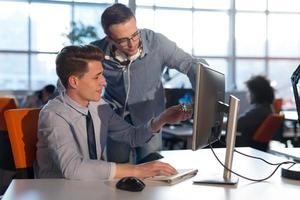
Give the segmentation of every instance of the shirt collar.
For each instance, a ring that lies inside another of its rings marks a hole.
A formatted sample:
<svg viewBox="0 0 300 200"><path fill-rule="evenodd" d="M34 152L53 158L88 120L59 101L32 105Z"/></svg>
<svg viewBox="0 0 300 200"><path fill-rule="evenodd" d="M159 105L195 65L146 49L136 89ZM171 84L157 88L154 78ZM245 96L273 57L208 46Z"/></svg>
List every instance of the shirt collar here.
<svg viewBox="0 0 300 200"><path fill-rule="evenodd" d="M64 94L63 97L65 101L65 103L66 103L71 107L80 113L84 114L82 115L87 115L89 110L89 105L88 107L84 107L80 105L80 104L73 100L66 94Z"/></svg>

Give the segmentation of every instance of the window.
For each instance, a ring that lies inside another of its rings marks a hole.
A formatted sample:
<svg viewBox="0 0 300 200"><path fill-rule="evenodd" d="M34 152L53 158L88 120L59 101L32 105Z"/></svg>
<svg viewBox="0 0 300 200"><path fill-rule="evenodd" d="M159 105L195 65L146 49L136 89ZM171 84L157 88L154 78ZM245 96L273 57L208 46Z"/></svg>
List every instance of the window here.
<svg viewBox="0 0 300 200"><path fill-rule="evenodd" d="M171 10L159 9L155 12L154 25L154 30L158 32L162 33L168 37L170 39L174 41L177 41L177 45L179 46L189 53L191 53L192 49L192 13L188 11L182 10L177 11L175 10ZM168 24L168 26L165 25Z"/></svg>
<svg viewBox="0 0 300 200"><path fill-rule="evenodd" d="M100 38L104 36L100 22L100 18L102 13L105 8L116 1L110 0L82 0L78 1L64 0L55 1L31 0L16 1L0 1L0 24L1 30L6 30L0 32L1 41L0 46L0 90L36 90L40 89L47 84L56 84L57 78L55 71L55 58L58 51L64 46L71 43L64 35L70 31L71 27L71 21L81 22L86 25L91 25L95 27ZM85 43L90 43L90 40L86 40Z"/></svg>
<svg viewBox="0 0 300 200"><path fill-rule="evenodd" d="M194 15L194 21L193 25L194 35L193 33L194 39L193 45L194 51L195 56L228 56L229 32L229 15L225 12L216 12L196 11Z"/></svg>
<svg viewBox="0 0 300 200"><path fill-rule="evenodd" d="M300 14L270 14L269 17L268 37L269 41L269 55L273 57L300 57L300 26L295 25L300 22Z"/></svg>
<svg viewBox="0 0 300 200"><path fill-rule="evenodd" d="M240 56L266 57L266 17L264 14L260 13L237 13L236 16L236 30L235 34L236 44L236 56Z"/></svg>
<svg viewBox="0 0 300 200"><path fill-rule="evenodd" d="M13 50L28 50L28 19L29 7L27 3L19 2L20 3L12 2L1 2L0 11L0 25L1 29L0 34L1 40L0 45L0 49Z"/></svg>
<svg viewBox="0 0 300 200"><path fill-rule="evenodd" d="M104 36L100 21L101 14L105 8L113 3L118 2L131 5L136 8L137 23L139 28L148 28L165 35L170 39L176 42L178 46L194 56L206 59L215 69L225 73L227 90L238 89L245 89L244 82L252 75L264 74L271 80L276 90L276 97L293 98L290 89L290 76L300 62L300 28L297 24L300 20L300 0L180 0L118 0L50 0L46 1L40 0L9 0L0 2L0 22L1 30L0 35L2 39L0 45L0 90L15 90L19 89L30 90L40 89L43 85L56 82L55 65L54 61L56 53L65 45L71 44L62 34L70 32L70 21L81 22L86 25L91 25L95 27L100 38ZM191 87L187 77L174 70L169 70L169 76L175 78L167 83L169 87ZM92 42L86 39L86 43Z"/></svg>
<svg viewBox="0 0 300 200"><path fill-rule="evenodd" d="M31 48L33 51L54 52L58 52L63 46L65 39L62 34L63 31L67 31L70 25L71 17L71 6L69 5L60 4L55 6L49 6L48 4L40 3L32 3L30 7L31 13L30 11L31 23Z"/></svg>
<svg viewBox="0 0 300 200"><path fill-rule="evenodd" d="M265 66L265 62L264 60L246 59L237 59L236 62L236 71L235 71L237 79L236 78L236 83L237 89L241 90L245 90L245 81L249 79L251 76L260 75L266 75Z"/></svg>
<svg viewBox="0 0 300 200"><path fill-rule="evenodd" d="M177 43L177 45L189 53L196 57L205 58L211 66L225 74L227 78L226 83L228 90L236 89L245 90L245 84L243 83L253 75L266 75L271 80L276 92L276 97L293 98L289 88L290 82L290 76L297 66L300 59L300 30L298 23L300 20L300 3L296 0L254 0L250 1L246 0L205 0L181 1L151 0L153 1L136 0L136 6L137 20L140 27L149 28L162 33ZM176 71L170 70L169 75L175 77L167 82L167 87L184 87L189 86L186 76L178 74Z"/></svg>
<svg viewBox="0 0 300 200"><path fill-rule="evenodd" d="M3 53L5 54L0 54L0 82L1 90L24 90L28 89L28 76L29 72L28 59L28 54L24 53Z"/></svg>

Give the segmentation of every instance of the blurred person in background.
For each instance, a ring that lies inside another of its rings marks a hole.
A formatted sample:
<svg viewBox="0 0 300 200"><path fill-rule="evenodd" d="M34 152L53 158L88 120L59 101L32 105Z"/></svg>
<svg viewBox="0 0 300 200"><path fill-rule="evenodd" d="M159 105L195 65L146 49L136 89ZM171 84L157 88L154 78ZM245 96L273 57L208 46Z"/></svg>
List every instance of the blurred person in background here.
<svg viewBox="0 0 300 200"><path fill-rule="evenodd" d="M241 133L241 136L237 137L237 141L236 146L248 146L259 149L264 149L267 147L263 147L258 143L253 140L254 133L266 118L273 112L274 90L270 84L270 81L264 76L259 75L257 76L252 76L249 80L245 82L247 89L247 94L249 101L251 105L250 108L239 116L237 126L237 132Z"/></svg>
<svg viewBox="0 0 300 200"><path fill-rule="evenodd" d="M27 108L40 108L46 104L53 94L55 90L55 86L51 84L48 84L40 90L36 91L31 95L27 96L24 101L21 105L20 107Z"/></svg>

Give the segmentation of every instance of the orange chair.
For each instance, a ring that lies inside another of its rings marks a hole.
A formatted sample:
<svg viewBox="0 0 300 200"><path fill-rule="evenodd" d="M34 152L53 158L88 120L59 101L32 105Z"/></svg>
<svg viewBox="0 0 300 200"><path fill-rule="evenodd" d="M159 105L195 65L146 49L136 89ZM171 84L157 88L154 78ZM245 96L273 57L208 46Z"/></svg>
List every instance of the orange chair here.
<svg viewBox="0 0 300 200"><path fill-rule="evenodd" d="M254 141L262 143L267 143L271 140L275 133L277 133L282 125L284 121L284 115L280 114L270 114L263 122L259 127L254 134L253 139Z"/></svg>
<svg viewBox="0 0 300 200"><path fill-rule="evenodd" d="M273 103L274 112L276 113L280 113L281 109L282 111L283 99L282 98L278 98L274 100Z"/></svg>
<svg viewBox="0 0 300 200"><path fill-rule="evenodd" d="M12 109L16 109L17 107L14 99L12 98L1 97L0 100L0 168L4 170L14 171L15 169L12 152L10 143L7 132L7 128L4 117L4 112L7 110Z"/></svg>
<svg viewBox="0 0 300 200"><path fill-rule="evenodd" d="M4 113L7 125L9 137L12 149L15 166L18 171L20 171L18 178L33 178L33 164L36 158L36 148L37 138L38 124L38 120L40 109L34 108L25 108L21 109L15 109L9 110Z"/></svg>
<svg viewBox="0 0 300 200"><path fill-rule="evenodd" d="M0 131L7 131L7 128L4 117L4 112L7 110L12 109L16 109L17 107L14 99L12 98L6 98L2 97L4 98L0 98Z"/></svg>

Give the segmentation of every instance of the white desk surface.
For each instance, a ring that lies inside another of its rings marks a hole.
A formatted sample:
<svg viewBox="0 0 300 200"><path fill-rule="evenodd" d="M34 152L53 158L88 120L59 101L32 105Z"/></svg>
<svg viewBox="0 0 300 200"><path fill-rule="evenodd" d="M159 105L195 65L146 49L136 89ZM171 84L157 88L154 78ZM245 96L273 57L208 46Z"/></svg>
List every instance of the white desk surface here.
<svg viewBox="0 0 300 200"><path fill-rule="evenodd" d="M293 121L297 122L298 120L298 115L296 110L286 110L288 111L283 111L284 117L285 115L285 120Z"/></svg>
<svg viewBox="0 0 300 200"><path fill-rule="evenodd" d="M145 189L141 192L131 192L119 190L114 187L117 180L111 181L73 181L61 179L49 179L31 180L27 179L21 180L14 180L4 195L2 200L98 200L113 200L117 199L128 200L135 200L139 199L148 200L182 200L187 199L232 200L265 200L270 199L275 200L298 199L300 195L300 182L282 178L279 171L270 179L263 182L252 182L240 178L237 186L196 185L192 183L192 178L172 186L160 183L145 181L146 185ZM199 168L198 176L206 175L210 177L215 173L222 174L223 170L214 157L210 149L204 149L194 152L189 150L169 151L162 152L165 161L171 163L177 168ZM271 173L275 167L267 165L259 161L248 158L235 153L234 155L233 170L250 177L257 178L261 178L265 177ZM262 157L274 162L282 161L282 158L249 148L239 148L242 152ZM224 148L215 150L221 159L224 160Z"/></svg>
<svg viewBox="0 0 300 200"><path fill-rule="evenodd" d="M300 162L300 149L299 147L296 147L292 148L279 148L273 149L272 148L271 153L273 153L285 156L295 160L296 162Z"/></svg>

